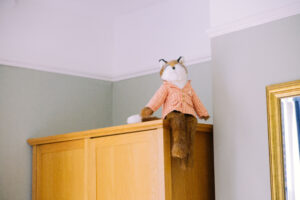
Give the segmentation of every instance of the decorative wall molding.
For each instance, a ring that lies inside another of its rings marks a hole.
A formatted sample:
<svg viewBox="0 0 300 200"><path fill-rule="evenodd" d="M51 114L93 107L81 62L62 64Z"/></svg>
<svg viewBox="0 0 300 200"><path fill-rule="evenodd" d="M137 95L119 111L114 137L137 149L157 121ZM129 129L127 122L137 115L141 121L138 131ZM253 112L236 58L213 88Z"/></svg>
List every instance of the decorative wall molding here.
<svg viewBox="0 0 300 200"><path fill-rule="evenodd" d="M41 71L54 73L68 75L81 77L93 79L108 81L112 81L112 80L111 76L106 76L91 74L84 72L70 70L58 68L59 67L44 65L40 64L36 64L24 62L14 61L0 58L0 65L4 65L14 67L23 68Z"/></svg>
<svg viewBox="0 0 300 200"><path fill-rule="evenodd" d="M252 27L270 22L284 18L295 15L300 14L300 1L295 2L278 8L269 10L262 13L258 13L258 14L243 18L239 20L229 23L215 27L210 28L207 32L210 38L212 38L226 34L238 31Z"/></svg>
<svg viewBox="0 0 300 200"><path fill-rule="evenodd" d="M147 70L143 70L136 72L134 72L118 76L113 77L112 80L114 82L128 79L151 74L158 73L160 70L158 62L157 65L153 66L151 66L147 67ZM188 59L185 60L185 65L191 65L200 63L207 62L211 60L211 56L206 56L202 57L199 57Z"/></svg>
<svg viewBox="0 0 300 200"><path fill-rule="evenodd" d="M134 78L145 75L147 75L160 72L159 71L159 65L153 66L148 67L147 70L143 70L136 72L134 72L117 76L105 75L98 75L92 74L85 72L75 71L64 69L60 69L57 67L53 66L49 66L37 64L22 62L9 60L0 58L0 65L4 65L14 67L23 68L41 71L61 74L75 76L94 79L115 82L127 79ZM185 60L186 65L191 65L199 63L206 62L211 60L211 56L207 56L203 57L199 57Z"/></svg>

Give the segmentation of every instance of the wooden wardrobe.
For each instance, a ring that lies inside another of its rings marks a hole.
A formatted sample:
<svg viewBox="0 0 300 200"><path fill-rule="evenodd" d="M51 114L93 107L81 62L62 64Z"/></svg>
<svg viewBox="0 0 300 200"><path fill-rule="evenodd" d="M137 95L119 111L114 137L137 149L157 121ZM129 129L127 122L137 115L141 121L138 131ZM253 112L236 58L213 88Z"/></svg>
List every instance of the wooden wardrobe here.
<svg viewBox="0 0 300 200"><path fill-rule="evenodd" d="M214 200L214 178L212 125L198 124L193 153L193 164L185 170L181 168L178 160L170 157L170 135L167 124L163 124L162 120L105 128L38 138L28 139L28 143L33 147L32 168L32 200L39 200Z"/></svg>

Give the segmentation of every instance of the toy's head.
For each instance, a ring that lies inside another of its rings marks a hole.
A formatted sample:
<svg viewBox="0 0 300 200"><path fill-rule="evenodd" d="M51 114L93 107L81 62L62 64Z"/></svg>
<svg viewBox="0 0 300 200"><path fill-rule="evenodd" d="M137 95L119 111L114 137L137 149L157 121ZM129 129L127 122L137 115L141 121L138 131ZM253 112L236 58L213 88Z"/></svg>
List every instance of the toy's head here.
<svg viewBox="0 0 300 200"><path fill-rule="evenodd" d="M162 79L162 80L169 81L182 81L187 80L187 68L184 66L182 57L180 57L176 60L174 60L167 62L166 60L162 59L159 60L161 66L160 75Z"/></svg>

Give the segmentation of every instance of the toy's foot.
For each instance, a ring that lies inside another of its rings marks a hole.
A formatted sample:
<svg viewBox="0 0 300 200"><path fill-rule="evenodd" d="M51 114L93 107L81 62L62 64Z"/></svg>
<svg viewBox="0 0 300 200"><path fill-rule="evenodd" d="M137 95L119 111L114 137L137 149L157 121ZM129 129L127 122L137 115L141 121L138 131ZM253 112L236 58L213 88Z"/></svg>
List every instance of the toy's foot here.
<svg viewBox="0 0 300 200"><path fill-rule="evenodd" d="M180 158L181 159L186 157L187 156L187 152L186 149L178 144L174 144L172 148L172 156L178 158Z"/></svg>
<svg viewBox="0 0 300 200"><path fill-rule="evenodd" d="M186 159L181 159L180 161L180 165L181 169L186 170L187 168L187 166Z"/></svg>

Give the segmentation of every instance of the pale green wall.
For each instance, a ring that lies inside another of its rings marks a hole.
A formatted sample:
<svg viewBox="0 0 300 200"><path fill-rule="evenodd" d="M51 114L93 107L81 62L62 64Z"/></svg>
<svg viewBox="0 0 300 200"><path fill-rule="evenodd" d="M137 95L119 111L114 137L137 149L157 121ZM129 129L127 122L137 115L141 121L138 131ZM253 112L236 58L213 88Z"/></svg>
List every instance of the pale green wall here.
<svg viewBox="0 0 300 200"><path fill-rule="evenodd" d="M127 116L139 112L162 83L158 74L154 74L118 82L110 82L44 72L0 65L0 169L0 200L18 200L31 199L31 148L26 142L27 138L45 136L97 128L114 125L125 124ZM212 114L211 79L211 72L210 63L203 63L189 67L190 76L194 88L207 108L210 114ZM213 123L211 119L206 123ZM159 111L156 115L160 115Z"/></svg>
<svg viewBox="0 0 300 200"><path fill-rule="evenodd" d="M213 96L214 124L214 144L216 200L271 200L270 191L269 164L267 116L265 88L267 85L300 79L300 15L273 22L215 38L212 41Z"/></svg>
<svg viewBox="0 0 300 200"><path fill-rule="evenodd" d="M31 199L31 148L25 141L31 137L38 137L82 130L97 128L111 125L112 117L111 111L112 101L112 83L109 82L43 72L4 66L0 66L0 200L27 200Z"/></svg>
<svg viewBox="0 0 300 200"><path fill-rule="evenodd" d="M265 85L300 79L300 15L218 37L212 40L212 62L203 63L188 67L190 76L194 88L211 115L213 109L216 193L217 200L261 200L270 199L268 139L265 89ZM154 74L113 83L108 82L2 66L0 68L0 200L17 200L30 199L31 175L31 150L25 141L30 137L35 137L88 129L120 124L124 124L128 116L139 112L151 97L160 85L161 81L158 74Z"/></svg>
<svg viewBox="0 0 300 200"><path fill-rule="evenodd" d="M158 72L154 74L148 75L136 78L115 82L113 86L113 124L117 125L126 123L127 117L133 114L139 113L140 111L147 103L162 83ZM188 67L189 77L192 81L192 85L198 95L207 109L210 115L212 116L212 88L211 69L210 62L205 62L207 63L196 64ZM213 117L207 121L201 120L202 123L212 123ZM153 115L161 117L161 109Z"/></svg>

